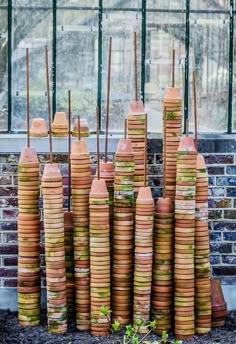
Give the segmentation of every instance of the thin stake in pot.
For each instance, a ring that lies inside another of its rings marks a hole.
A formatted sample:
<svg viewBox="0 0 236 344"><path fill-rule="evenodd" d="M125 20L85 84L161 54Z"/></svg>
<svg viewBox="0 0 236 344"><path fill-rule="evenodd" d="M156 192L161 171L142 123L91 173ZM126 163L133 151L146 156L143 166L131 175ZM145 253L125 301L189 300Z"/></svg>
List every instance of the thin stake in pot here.
<svg viewBox="0 0 236 344"><path fill-rule="evenodd" d="M47 98L48 110L48 114L49 132L49 139L50 157L50 161L51 165L53 163L52 146L52 138L51 121L51 112L50 97L50 93L49 76L49 71L48 54L48 48L49 47L45 46L45 51L46 69L46 76L47 94Z"/></svg>
<svg viewBox="0 0 236 344"><path fill-rule="evenodd" d="M107 161L108 141L108 137L109 121L109 115L110 97L110 87L111 69L111 61L112 43L112 37L110 37L109 46L109 51L108 64L108 68L107 93L107 99L106 116L106 124L105 141L105 164Z"/></svg>
<svg viewBox="0 0 236 344"><path fill-rule="evenodd" d="M30 115L29 92L29 50L30 49L26 48L26 85L27 103L27 147L30 148Z"/></svg>

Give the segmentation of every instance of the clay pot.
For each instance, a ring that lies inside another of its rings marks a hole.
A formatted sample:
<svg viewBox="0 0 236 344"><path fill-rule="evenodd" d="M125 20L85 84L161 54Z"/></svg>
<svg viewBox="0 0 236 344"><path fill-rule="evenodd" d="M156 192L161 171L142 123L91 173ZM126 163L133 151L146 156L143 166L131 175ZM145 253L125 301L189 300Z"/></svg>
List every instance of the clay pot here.
<svg viewBox="0 0 236 344"><path fill-rule="evenodd" d="M55 136L61 137L69 135L68 134L68 130L71 128L68 128L68 121L65 112L56 112L54 118L52 125L52 135Z"/></svg>
<svg viewBox="0 0 236 344"><path fill-rule="evenodd" d="M46 127L46 123L45 119L41 118L33 118L32 121L30 131L30 136L35 137L44 137L48 136L48 132Z"/></svg>

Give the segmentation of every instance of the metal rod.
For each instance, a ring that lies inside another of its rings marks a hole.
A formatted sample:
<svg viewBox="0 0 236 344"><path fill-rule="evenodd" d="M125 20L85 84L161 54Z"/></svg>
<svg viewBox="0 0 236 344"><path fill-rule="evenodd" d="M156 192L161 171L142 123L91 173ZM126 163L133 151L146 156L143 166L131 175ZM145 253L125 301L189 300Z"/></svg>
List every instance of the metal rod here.
<svg viewBox="0 0 236 344"><path fill-rule="evenodd" d="M30 49L26 48L26 99L27 107L26 105L27 115L27 146L29 149L30 145L30 106L29 101L30 103L29 96L29 50Z"/></svg>
<svg viewBox="0 0 236 344"><path fill-rule="evenodd" d="M146 0L142 0L142 27L141 54L142 55L141 62L141 98L143 102L144 104L145 102L145 86L146 66L146 51L147 31L147 7Z"/></svg>
<svg viewBox="0 0 236 344"><path fill-rule="evenodd" d="M53 26L52 35L52 72L53 70L52 77L52 110L53 118L56 111L57 93L56 81L57 79L57 12L57 0L53 0L52 3L52 22Z"/></svg>
<svg viewBox="0 0 236 344"><path fill-rule="evenodd" d="M184 94L184 131L186 134L186 121L188 117L189 101L188 103L189 91L189 56L190 44L189 46L190 40L190 0L186 0L186 17L185 36L185 50L186 54L185 59L185 82L184 89L185 87Z"/></svg>
<svg viewBox="0 0 236 344"><path fill-rule="evenodd" d="M9 0L8 3L8 16L7 20L8 26L8 42L7 47L8 69L7 67L8 75L8 129L7 127L8 132L11 132L12 116L12 30L12 0Z"/></svg>
<svg viewBox="0 0 236 344"><path fill-rule="evenodd" d="M190 136L189 135L189 119L187 119L186 122L186 137Z"/></svg>
<svg viewBox="0 0 236 344"><path fill-rule="evenodd" d="M197 104L196 87L196 73L194 69L193 72L193 76L192 74L193 82L193 89L194 111L194 118L195 134L195 145L197 151L198 149L198 130L197 113Z"/></svg>
<svg viewBox="0 0 236 344"><path fill-rule="evenodd" d="M232 133L232 128L233 108L233 78L234 72L233 74L234 68L234 20L234 16L233 12L234 8L234 1L230 0L230 15L229 36L229 66L228 71L229 69L228 80L228 114L227 133L230 134Z"/></svg>
<svg viewBox="0 0 236 344"><path fill-rule="evenodd" d="M45 52L46 66L46 77L47 91L47 95L48 111L48 115L49 133L49 139L50 157L50 161L51 165L53 163L52 148L52 140L51 123L51 112L50 97L50 93L49 76L49 72L48 55L48 48L46 44L45 48Z"/></svg>
<svg viewBox="0 0 236 344"><path fill-rule="evenodd" d="M78 138L79 142L81 139L80 126L80 115L78 115Z"/></svg>
<svg viewBox="0 0 236 344"><path fill-rule="evenodd" d="M68 131L68 209L69 213L71 209L71 162L70 158L71 150L71 92L69 89L68 94Z"/></svg>
<svg viewBox="0 0 236 344"><path fill-rule="evenodd" d="M134 32L134 79L135 95L135 100L137 103L138 99L138 84L137 67L137 34L138 33Z"/></svg>
<svg viewBox="0 0 236 344"><path fill-rule="evenodd" d="M172 57L172 86L174 89L175 85L175 51L174 44L173 42Z"/></svg>
<svg viewBox="0 0 236 344"><path fill-rule="evenodd" d="M166 196L166 117L167 113L166 108L165 106L164 111L163 129L164 130L163 135L163 198L167 197Z"/></svg>
<svg viewBox="0 0 236 344"><path fill-rule="evenodd" d="M99 138L99 109L100 108L96 107L96 130L97 146L97 177L99 181L100 179L100 155Z"/></svg>
<svg viewBox="0 0 236 344"><path fill-rule="evenodd" d="M127 118L125 118L124 125L124 137L126 140L127 136Z"/></svg>
<svg viewBox="0 0 236 344"><path fill-rule="evenodd" d="M103 55L102 51L103 39L103 30L102 26L103 14L103 0L99 0L98 17L98 65L97 72L98 70L97 83L97 106L99 110L99 130L101 126L101 113L102 95L102 87L103 67Z"/></svg>
<svg viewBox="0 0 236 344"><path fill-rule="evenodd" d="M148 186L147 185L147 115L145 112L145 138L144 155L144 187Z"/></svg>
<svg viewBox="0 0 236 344"><path fill-rule="evenodd" d="M106 121L105 138L105 164L107 161L108 141L108 137L109 121L109 115L110 97L110 87L111 69L111 61L112 43L112 37L110 37L109 46L108 66L107 86L107 98L106 115Z"/></svg>

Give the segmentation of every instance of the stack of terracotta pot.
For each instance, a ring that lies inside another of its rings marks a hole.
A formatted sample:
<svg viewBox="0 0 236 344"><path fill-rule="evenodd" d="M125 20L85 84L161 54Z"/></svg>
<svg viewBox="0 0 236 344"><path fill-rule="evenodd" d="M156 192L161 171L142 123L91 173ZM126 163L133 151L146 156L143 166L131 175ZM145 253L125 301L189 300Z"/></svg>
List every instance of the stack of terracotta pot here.
<svg viewBox="0 0 236 344"><path fill-rule="evenodd" d="M89 236L89 194L91 186L90 171L90 158L86 142L77 140L72 143L71 158L71 173L72 201L73 217L74 239L74 256L75 278L75 291L76 297L75 301L76 307L76 323L79 330L89 330L90 308L90 269Z"/></svg>
<svg viewBox="0 0 236 344"><path fill-rule="evenodd" d="M105 180L109 196L109 202L110 222L110 232L112 232L113 220L113 216L114 192L114 166L113 162L100 162L100 179L101 179Z"/></svg>
<svg viewBox="0 0 236 344"><path fill-rule="evenodd" d="M69 130L68 126L68 122L67 117L65 112L56 112L55 115L52 125L52 135L55 136L60 137L64 137L68 135L68 130Z"/></svg>
<svg viewBox="0 0 236 344"><path fill-rule="evenodd" d="M207 170L203 156L199 154L197 155L196 176L196 218L195 241L195 319L196 333L201 334L209 332L211 328L211 295L210 272L210 253L209 244L208 221L208 177Z"/></svg>
<svg viewBox="0 0 236 344"><path fill-rule="evenodd" d="M149 187L141 187L139 191L136 203L135 230L135 245L134 256L135 260L134 269L134 285L133 292L134 296L133 301L133 321L134 327L137 320L143 319L144 322L139 331L141 333L145 333L149 330L147 326L150 318L151 300L152 272L153 246L153 225L154 205L151 190Z"/></svg>
<svg viewBox="0 0 236 344"><path fill-rule="evenodd" d="M89 137L90 135L90 133L88 125L87 119L80 119L80 137ZM72 136L77 137L78 137L78 117L75 121L72 133Z"/></svg>
<svg viewBox="0 0 236 344"><path fill-rule="evenodd" d="M101 307L104 306L110 309L110 299L111 295L110 280L110 242L109 219L109 200L105 180L93 180L89 198L89 204L90 216L89 220L90 238L90 272L91 276L90 289L90 304L91 308L90 327L91 334L96 335L105 335L109 334L110 328L110 319L101 314Z"/></svg>
<svg viewBox="0 0 236 344"><path fill-rule="evenodd" d="M212 313L211 322L211 326L215 328L215 327L219 327L224 326L226 317L227 315L227 305L225 301L221 285L221 283L220 279L212 279L211 282L211 301L212 305L211 307Z"/></svg>
<svg viewBox="0 0 236 344"><path fill-rule="evenodd" d="M63 200L62 177L57 164L46 164L44 170L41 186L42 186L43 200L44 222L45 244L46 266L47 305L48 323L48 331L58 333L66 332L67 328L67 311L66 288L65 258L64 235L64 221Z"/></svg>
<svg viewBox="0 0 236 344"><path fill-rule="evenodd" d="M158 325L154 332L160 334L164 331L169 331L172 327L173 296L174 284L173 278L174 272L174 220L173 203L170 198L159 198L156 204L154 232L154 250L153 271L152 294L152 316Z"/></svg>
<svg viewBox="0 0 236 344"><path fill-rule="evenodd" d="M120 139L115 156L115 168L114 191L114 218L113 227L112 260L112 321L118 319L122 327L131 322L132 308L133 271L133 244L134 232L133 223L134 219L133 212L134 193L133 189L135 164L134 163L134 155L131 141L127 139Z"/></svg>
<svg viewBox="0 0 236 344"><path fill-rule="evenodd" d="M177 152L182 132L182 115L181 111L182 105L182 101L179 88L167 87L163 100L163 111L164 109L163 118L163 149L165 149L165 159L163 163L163 167L165 172L165 183L166 197L175 200L176 174L176 166Z"/></svg>
<svg viewBox="0 0 236 344"><path fill-rule="evenodd" d="M20 326L29 326L38 325L40 320L40 245L40 225L39 202L39 164L35 149L31 148L23 148L18 166L18 315Z"/></svg>
<svg viewBox="0 0 236 344"><path fill-rule="evenodd" d="M134 184L134 195L136 200L138 194L139 188L144 185L144 172L145 168L144 164L145 142L145 125L146 115L143 108L143 103L140 101L131 101L130 104L129 114L127 116L127 120L128 138L131 140L133 148L135 160Z"/></svg>
<svg viewBox="0 0 236 344"><path fill-rule="evenodd" d="M48 136L48 132L46 127L46 123L45 119L41 118L35 118L31 120L33 121L32 122L30 130L30 136L35 137L44 137Z"/></svg>
<svg viewBox="0 0 236 344"><path fill-rule="evenodd" d="M194 253L195 231L195 204L196 182L196 151L193 139L190 137L181 137L180 144L178 150L176 184L175 213L175 268L174 272L175 284L175 293L174 297L175 313L175 336L178 338L189 338L193 336L195 332L194 311L194 281Z"/></svg>
<svg viewBox="0 0 236 344"><path fill-rule="evenodd" d="M74 303L75 295L74 274L74 255L73 234L73 228L72 213L68 211L67 211L65 212L64 213L64 219L65 241L65 245L66 277L67 304L68 312L68 316L70 316L74 315Z"/></svg>

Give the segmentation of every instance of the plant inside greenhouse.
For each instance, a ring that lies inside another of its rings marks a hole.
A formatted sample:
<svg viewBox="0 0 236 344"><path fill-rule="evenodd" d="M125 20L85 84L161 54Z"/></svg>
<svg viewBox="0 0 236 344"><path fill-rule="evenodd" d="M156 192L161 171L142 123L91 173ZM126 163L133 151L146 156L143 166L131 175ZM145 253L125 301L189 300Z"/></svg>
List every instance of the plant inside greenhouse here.
<svg viewBox="0 0 236 344"><path fill-rule="evenodd" d="M235 344L236 322L236 120L235 95L235 32L236 4L233 0L0 0L0 344L24 343L87 344Z"/></svg>

